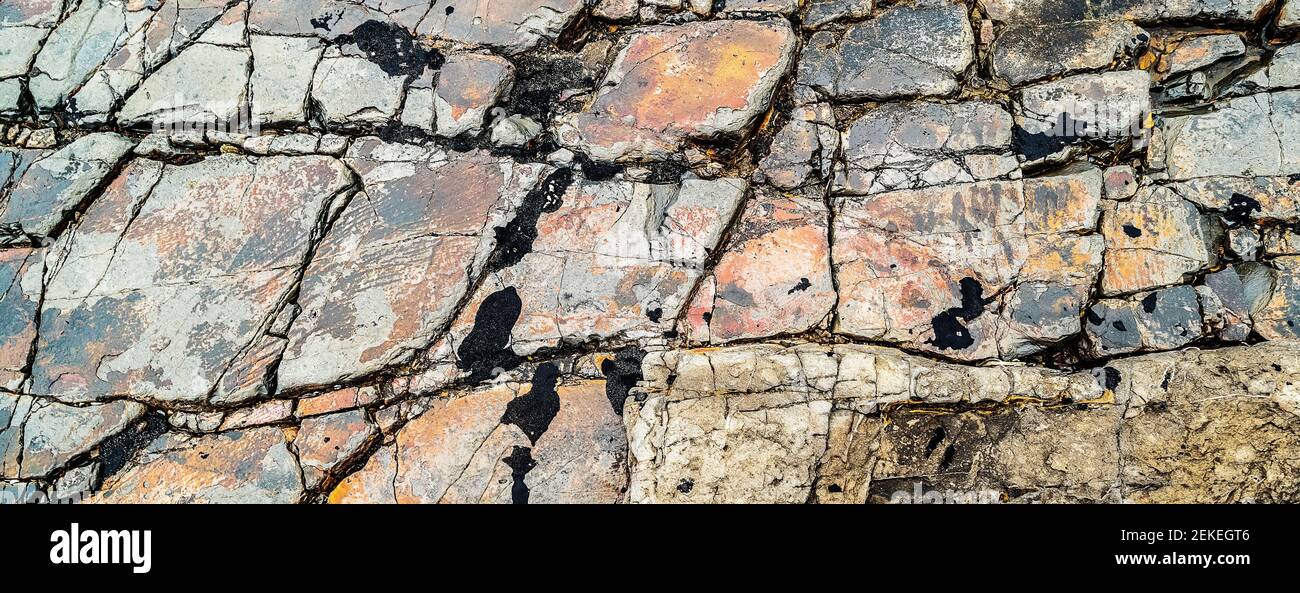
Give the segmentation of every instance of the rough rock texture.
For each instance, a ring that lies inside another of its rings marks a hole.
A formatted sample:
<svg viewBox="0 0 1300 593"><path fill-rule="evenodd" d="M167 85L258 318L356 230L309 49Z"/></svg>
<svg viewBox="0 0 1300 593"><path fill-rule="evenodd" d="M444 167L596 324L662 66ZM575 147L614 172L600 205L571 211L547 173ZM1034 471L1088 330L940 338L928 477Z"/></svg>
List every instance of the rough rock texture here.
<svg viewBox="0 0 1300 593"><path fill-rule="evenodd" d="M803 344L677 351L646 359L646 399L630 404L625 412L630 438L630 502L888 502L918 490L972 496L970 501L1123 502L1274 502L1293 499L1297 492L1294 479L1300 469L1290 452L1299 444L1294 385L1300 367L1295 344L1162 354L1117 361L1093 372L1070 373L1022 367L963 368L872 346Z"/></svg>
<svg viewBox="0 0 1300 593"><path fill-rule="evenodd" d="M560 126L559 138L566 146L600 160L660 160L672 155L686 139L707 138L738 132L752 123L771 103L773 93L792 62L796 39L786 21L732 21L698 23L650 29L637 33L615 59L592 105Z"/></svg>
<svg viewBox="0 0 1300 593"><path fill-rule="evenodd" d="M1300 17L1297 0L310 0L0 1L0 492L5 500L325 503L932 502L1298 502L1300 489Z"/></svg>

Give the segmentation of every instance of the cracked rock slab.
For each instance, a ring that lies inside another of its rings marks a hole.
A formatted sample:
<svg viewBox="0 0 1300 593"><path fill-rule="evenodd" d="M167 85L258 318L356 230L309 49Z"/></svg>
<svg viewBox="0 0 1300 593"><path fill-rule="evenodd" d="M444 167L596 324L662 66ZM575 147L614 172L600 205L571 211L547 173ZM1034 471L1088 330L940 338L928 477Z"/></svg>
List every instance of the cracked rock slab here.
<svg viewBox="0 0 1300 593"><path fill-rule="evenodd" d="M1106 264L1101 281L1101 291L1108 295L1124 294L1181 283L1191 275L1208 267L1217 261L1213 246L1220 231L1218 227L1198 210L1195 205L1181 198L1176 192L1165 186L1143 188L1131 201L1108 204L1101 228L1106 241Z"/></svg>
<svg viewBox="0 0 1300 593"><path fill-rule="evenodd" d="M1019 356L1039 350L1080 330L1078 320L1101 263L1102 239L1090 231L1096 226L1103 179L1100 170L1090 169L1078 173L1019 181L983 182L842 199L835 220L833 254L840 296L835 332L866 339L882 340L965 360Z"/></svg>
<svg viewBox="0 0 1300 593"><path fill-rule="evenodd" d="M660 160L670 157L689 139L706 139L742 131L769 108L777 85L792 63L797 38L785 21L726 20L637 29L614 61L590 106L560 122L557 128L561 144L601 161Z"/></svg>
<svg viewBox="0 0 1300 593"><path fill-rule="evenodd" d="M716 250L723 232L744 199L748 185L739 179L685 180L679 185L655 185L615 181L597 182L575 178L552 209L544 210L536 222L536 238L516 262L491 273L454 323L451 336L460 369L484 374L509 356L531 354L542 348L593 341L652 339L672 330L703 270L709 254Z"/></svg>
<svg viewBox="0 0 1300 593"><path fill-rule="evenodd" d="M0 394L0 420L7 416L7 420L0 423L0 454L0 477L24 479L43 478L62 468L71 460L91 450L141 416L145 410L144 406L134 402L121 401L80 407L62 404L45 399L5 394Z"/></svg>
<svg viewBox="0 0 1300 593"><path fill-rule="evenodd" d="M438 81L433 94L433 103L438 136L453 137L466 133L476 134L481 130L488 111L504 96L509 94L514 79L514 67L508 60L488 54L457 53L449 56L439 72Z"/></svg>
<svg viewBox="0 0 1300 593"><path fill-rule="evenodd" d="M82 204L129 155L135 143L128 138L114 133L97 133L83 136L57 151L46 153L0 153L0 165L9 160L14 172L7 196L0 192L0 245L19 244L34 240L38 242L51 237Z"/></svg>
<svg viewBox="0 0 1300 593"><path fill-rule="evenodd" d="M290 449L291 438L284 428L264 427L195 437L166 432L138 452L119 473L106 478L101 489L89 500L93 503L166 504L214 503L219 504L261 504L298 502L304 491L301 473L296 459Z"/></svg>
<svg viewBox="0 0 1300 593"><path fill-rule="evenodd" d="M361 470L345 479L328 497L331 503L421 503L512 502L524 495L530 503L618 503L626 487L624 463L626 442L621 419L613 412L602 381L580 381L572 384L546 385L535 379L531 386L502 385L484 388L452 399L433 401L429 409L398 431L393 443L381 447ZM549 395L554 404L538 438L529 439L530 423L513 419L515 407L539 405L529 399Z"/></svg>
<svg viewBox="0 0 1300 593"><path fill-rule="evenodd" d="M870 346L764 345L670 352L647 359L645 399L629 403L627 414L631 476L629 499L634 502L897 502L907 496L958 492L986 498L966 502L1280 501L1295 497L1294 477L1300 469L1287 453L1297 445L1295 395L1296 345L1281 343L1258 347L1156 354L1116 361L1104 368L1072 373L1020 367L956 367Z"/></svg>
<svg viewBox="0 0 1300 593"><path fill-rule="evenodd" d="M205 402L211 394L224 401L263 394L266 375L285 343L268 333L296 278L330 203L350 185L347 170L331 157L265 157L219 156L179 167L142 159L133 161L87 212L78 229L57 244L44 299L36 359L32 370L31 391L70 401L91 401L112 396L183 402Z"/></svg>
<svg viewBox="0 0 1300 593"><path fill-rule="evenodd" d="M836 298L827 239L828 213L822 201L779 196L767 191L759 191L732 232L731 240L712 273L704 279L688 312L689 336L702 342L723 343L736 340L802 333L822 323L833 308Z"/></svg>
<svg viewBox="0 0 1300 593"><path fill-rule="evenodd" d="M1138 47L1150 38L1144 30L1128 21L1085 21L1077 22L1043 24L1035 22L1008 26L997 38L992 49L992 69L994 74L1014 86L1059 75L1106 68L1127 52Z"/></svg>
<svg viewBox="0 0 1300 593"><path fill-rule="evenodd" d="M893 6L871 20L850 25L842 36L829 32L818 32L804 46L799 62L798 83L836 100L879 100L903 97L952 95L958 90L958 79L974 61L974 37L965 6L938 0L921 0L913 4Z"/></svg>
<svg viewBox="0 0 1300 593"><path fill-rule="evenodd" d="M1012 152L1013 116L992 102L969 102L954 104L920 102L908 104L888 104L871 110L852 122L842 134L844 164L836 173L832 188L835 193L861 195L1018 176L1019 166Z"/></svg>
<svg viewBox="0 0 1300 593"><path fill-rule="evenodd" d="M365 191L354 196L321 243L305 273L297 302L301 312L290 329L288 346L278 371L278 386L283 390L312 385L328 385L374 372L409 358L413 352L427 347L451 318L498 240L491 229L504 223L526 194L541 182L545 168L479 153L446 153L410 145L390 144L371 138L353 145L346 160L361 178Z"/></svg>
<svg viewBox="0 0 1300 593"><path fill-rule="evenodd" d="M0 251L0 321L0 389L19 392L26 377L26 370L37 330L37 313L41 296L44 268L43 251L30 249L6 249Z"/></svg>
<svg viewBox="0 0 1300 593"><path fill-rule="evenodd" d="M433 6L419 23L416 33L463 44L489 46L511 54L517 54L533 48L544 39L556 39L584 8L584 0L450 0Z"/></svg>

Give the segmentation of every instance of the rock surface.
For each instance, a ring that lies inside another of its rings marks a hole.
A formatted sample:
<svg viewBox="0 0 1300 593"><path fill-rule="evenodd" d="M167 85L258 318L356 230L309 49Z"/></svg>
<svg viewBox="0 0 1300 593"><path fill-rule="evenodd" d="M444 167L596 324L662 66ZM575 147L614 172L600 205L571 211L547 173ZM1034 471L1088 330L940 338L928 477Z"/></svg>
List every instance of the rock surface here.
<svg viewBox="0 0 1300 593"><path fill-rule="evenodd" d="M364 503L891 502L1300 502L1300 82L1300 20L1297 0L727 0L79 0L0 1L0 501Z"/></svg>

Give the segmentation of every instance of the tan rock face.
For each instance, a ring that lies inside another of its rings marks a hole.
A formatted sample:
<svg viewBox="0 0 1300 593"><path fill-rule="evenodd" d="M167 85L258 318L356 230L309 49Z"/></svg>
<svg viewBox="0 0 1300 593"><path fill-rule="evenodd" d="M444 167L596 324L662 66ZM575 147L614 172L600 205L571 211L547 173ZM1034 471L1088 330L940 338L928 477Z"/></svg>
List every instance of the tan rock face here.
<svg viewBox="0 0 1300 593"><path fill-rule="evenodd" d="M630 500L638 502L925 502L951 500L974 502L1271 501L1293 497L1298 466L1284 452L1296 446L1295 375L1299 371L1294 343L1263 347L1161 354L1123 360L1091 372L1065 373L1020 367L974 368L948 365L869 346L769 345L673 352L646 360L646 400L630 405L627 417L632 455ZM1254 437L1267 423L1265 446Z"/></svg>
<svg viewBox="0 0 1300 593"><path fill-rule="evenodd" d="M571 148L608 161L662 159L674 153L687 139L706 138L742 131L769 108L776 86L791 64L796 40L789 26L782 21L729 20L644 29L633 36L615 60L592 105L563 124L560 130L560 141Z"/></svg>

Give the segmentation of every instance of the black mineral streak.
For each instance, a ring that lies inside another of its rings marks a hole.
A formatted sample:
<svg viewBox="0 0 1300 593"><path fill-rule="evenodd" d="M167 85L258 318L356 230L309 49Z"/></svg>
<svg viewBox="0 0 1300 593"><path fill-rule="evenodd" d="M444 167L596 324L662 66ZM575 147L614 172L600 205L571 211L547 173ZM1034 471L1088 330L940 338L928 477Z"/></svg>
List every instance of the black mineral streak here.
<svg viewBox="0 0 1300 593"><path fill-rule="evenodd" d="M351 34L341 35L336 39L340 44L353 43L365 54L367 59L376 64L389 76L419 76L426 68L439 69L444 61L442 54L436 50L424 48L408 30L394 23L370 20L356 27ZM312 26L318 26L315 20Z"/></svg>
<svg viewBox="0 0 1300 593"><path fill-rule="evenodd" d="M517 397L509 402L501 420L505 424L513 424L523 431L534 445L545 432L560 409L560 401L555 389L559 376L559 369L554 363L544 363L537 368L532 379L530 390L527 394Z"/></svg>
<svg viewBox="0 0 1300 593"><path fill-rule="evenodd" d="M474 326L461 343L457 351L459 368L470 372L469 381L481 381L497 374L495 369L508 370L518 366L520 360L510 347L511 332L521 313L522 303L515 287L507 287L486 297L476 312Z"/></svg>
<svg viewBox="0 0 1300 593"><path fill-rule="evenodd" d="M935 336L929 343L941 349L964 349L974 344L974 339L962 321L971 321L983 313L986 302L983 297L983 287L977 280L969 277L960 280L961 306L942 311L931 320Z"/></svg>
<svg viewBox="0 0 1300 593"><path fill-rule="evenodd" d="M1230 228L1237 228L1251 224L1255 213L1261 212L1261 206L1258 201L1248 196L1238 193L1234 193L1229 200L1228 207L1223 216Z"/></svg>
<svg viewBox="0 0 1300 593"><path fill-rule="evenodd" d="M551 173L540 186L533 189L525 196L514 217L506 226L494 228L497 246L487 264L487 271L491 273L508 268L518 263L527 254L531 252L533 243L538 237L537 224L542 214L558 211L563 202L562 197L574 180L573 170L569 168L560 168Z"/></svg>
<svg viewBox="0 0 1300 593"><path fill-rule="evenodd" d="M1113 391L1120 385L1121 375L1117 369L1107 366L1102 369L1103 375L1103 384L1106 390L1114 392Z"/></svg>
<svg viewBox="0 0 1300 593"><path fill-rule="evenodd" d="M100 447L101 479L112 475L124 467L137 451L143 448L167 431L168 423L161 413L150 413L145 415L142 421L105 440Z"/></svg>
<svg viewBox="0 0 1300 593"><path fill-rule="evenodd" d="M1142 299L1141 304L1145 313L1150 314L1154 313L1157 305L1157 293L1153 292Z"/></svg>
<svg viewBox="0 0 1300 593"><path fill-rule="evenodd" d="M636 348L626 348L617 352L613 358L607 359L601 364L601 371L606 379L606 395L615 413L622 416L626 399L630 390L642 379L641 367L646 351Z"/></svg>
<svg viewBox="0 0 1300 593"><path fill-rule="evenodd" d="M525 480L526 474L537 465L531 454L531 449L527 447L514 446L510 455L502 460L508 466L512 469L512 504L528 504L530 492Z"/></svg>
<svg viewBox="0 0 1300 593"><path fill-rule="evenodd" d="M1013 145L1018 153L1024 156L1027 160L1034 161L1039 160L1060 152L1068 146L1078 142L1082 139L1082 135L1076 133L1087 129L1087 122L1074 120L1067 114L1063 113L1055 124L1055 128L1051 133L1045 132L1031 133L1018 125L1013 128Z"/></svg>

